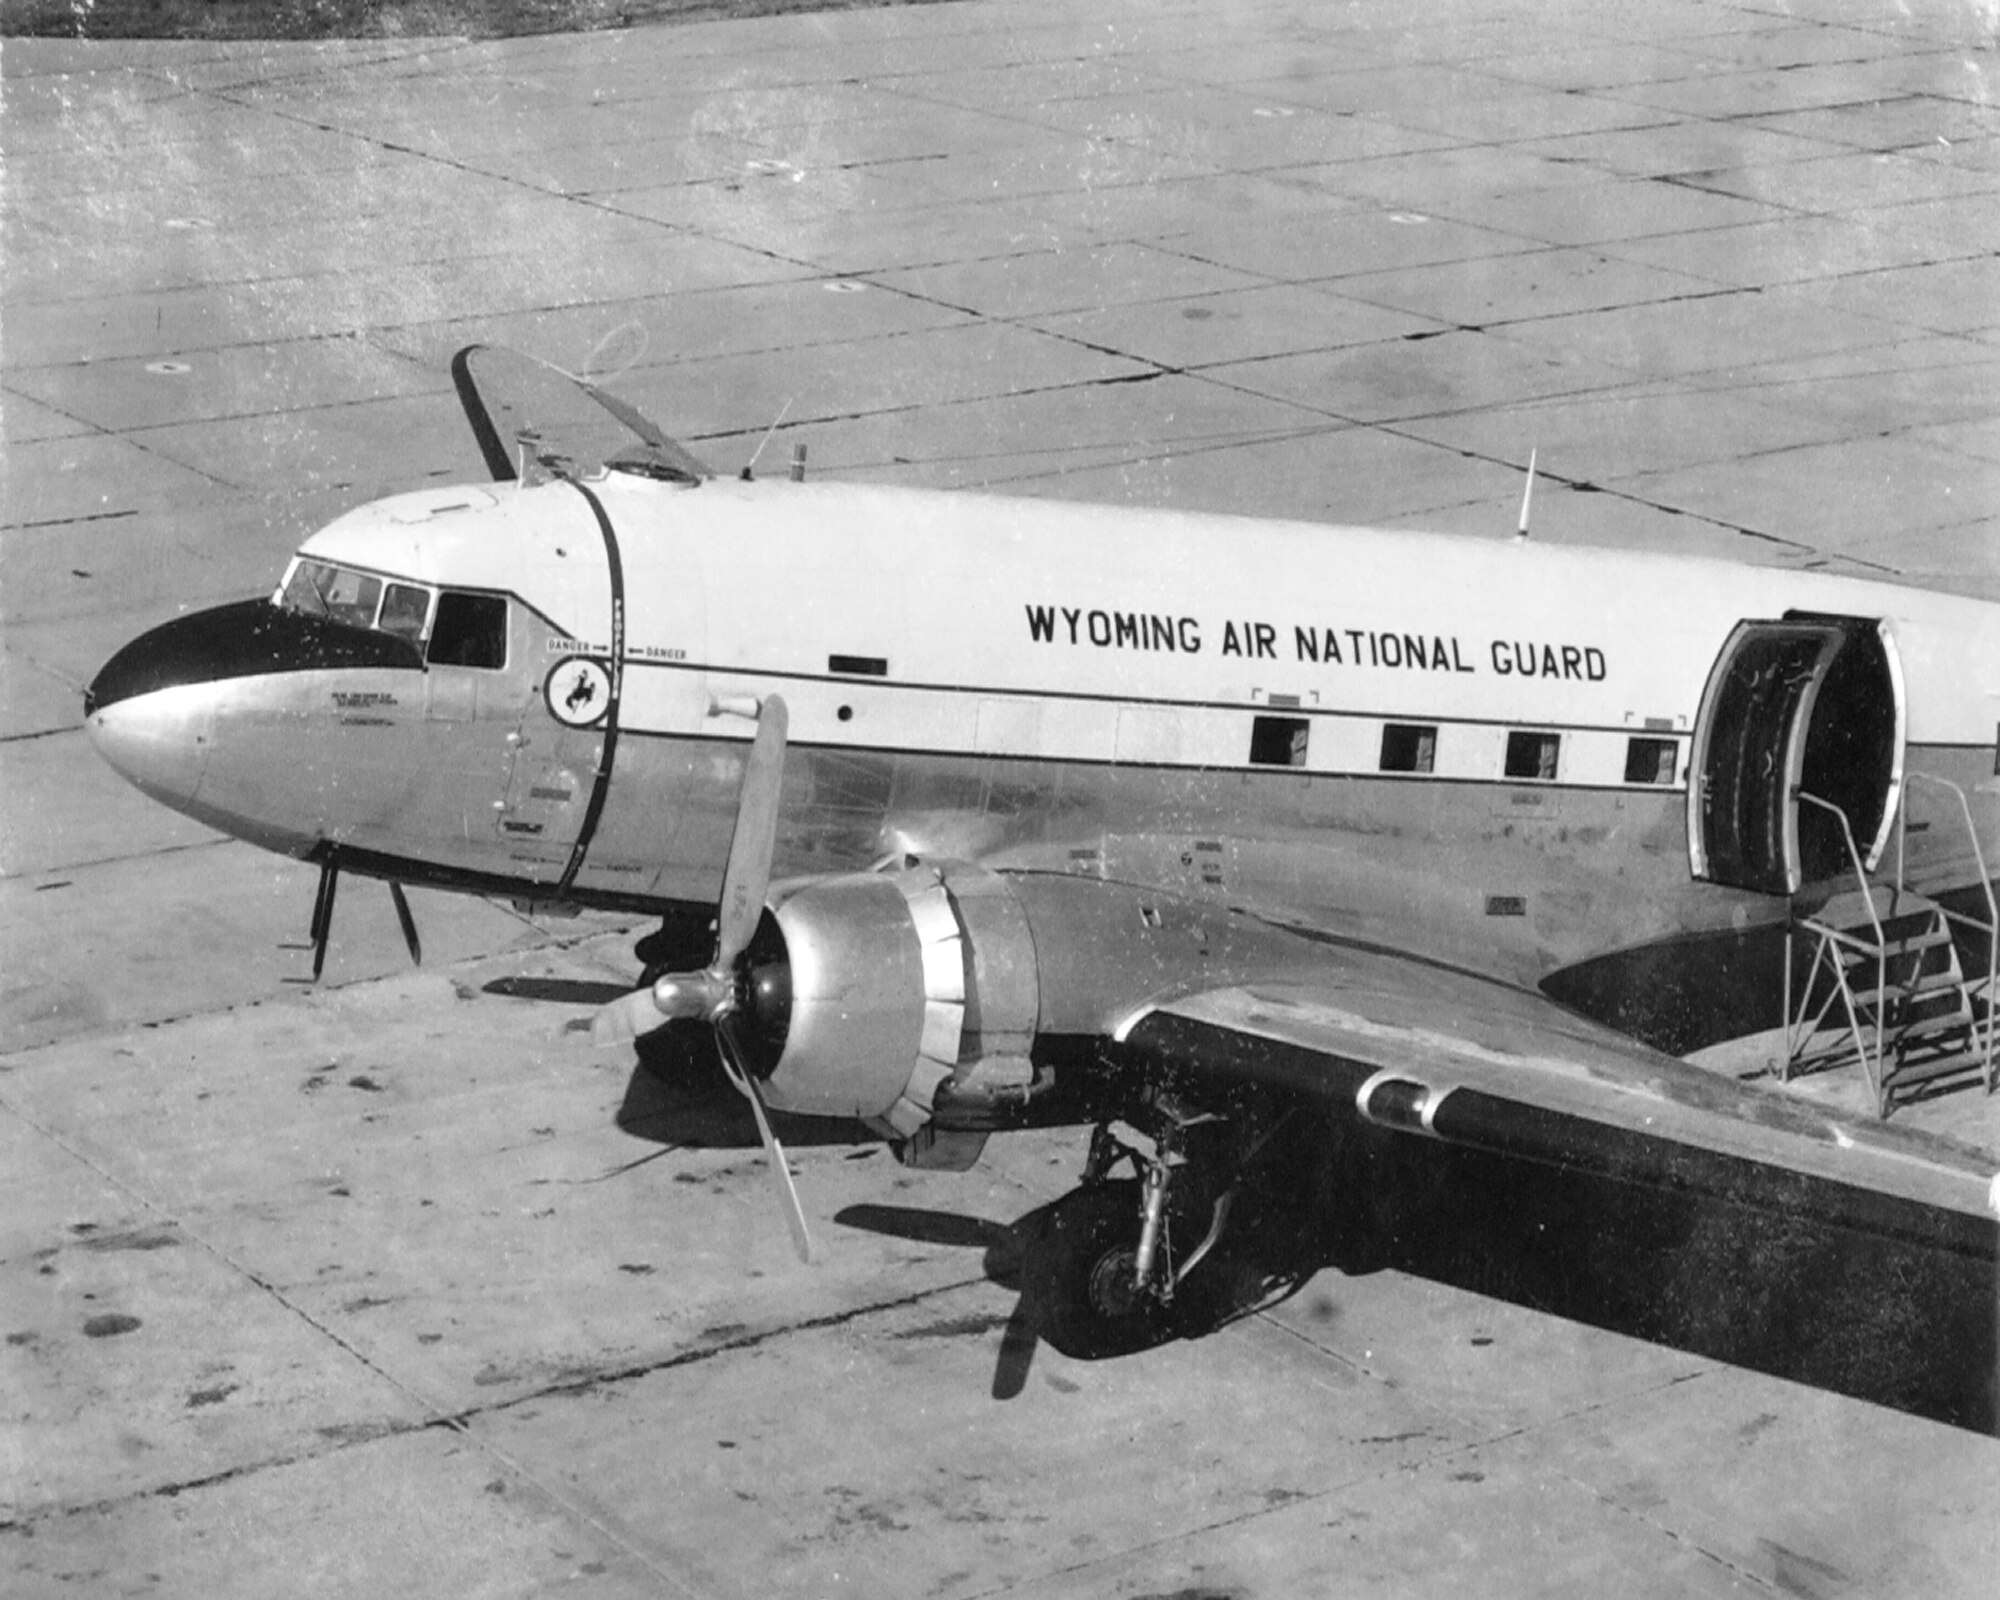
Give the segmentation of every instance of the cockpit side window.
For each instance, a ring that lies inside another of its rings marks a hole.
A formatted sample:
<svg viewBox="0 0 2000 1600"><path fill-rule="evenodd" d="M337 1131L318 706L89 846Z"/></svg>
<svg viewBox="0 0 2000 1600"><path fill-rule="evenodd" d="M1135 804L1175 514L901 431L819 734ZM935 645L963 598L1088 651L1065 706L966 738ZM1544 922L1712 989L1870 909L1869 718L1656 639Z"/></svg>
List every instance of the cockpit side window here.
<svg viewBox="0 0 2000 1600"><path fill-rule="evenodd" d="M298 562L281 595L281 603L291 609L366 629L373 626L382 591L382 581L374 576L316 561L302 560Z"/></svg>
<svg viewBox="0 0 2000 1600"><path fill-rule="evenodd" d="M508 625L506 600L502 597L445 590L439 596L427 656L431 665L454 665L497 670L506 666Z"/></svg>
<svg viewBox="0 0 2000 1600"><path fill-rule="evenodd" d="M381 630L415 642L422 638L428 621L431 595L429 590L411 585L391 582L385 588L381 605L378 626Z"/></svg>
<svg viewBox="0 0 2000 1600"><path fill-rule="evenodd" d="M421 585L391 579L315 559L298 557L273 601L282 608L359 628L378 629L418 645L423 641L428 627L434 591Z"/></svg>

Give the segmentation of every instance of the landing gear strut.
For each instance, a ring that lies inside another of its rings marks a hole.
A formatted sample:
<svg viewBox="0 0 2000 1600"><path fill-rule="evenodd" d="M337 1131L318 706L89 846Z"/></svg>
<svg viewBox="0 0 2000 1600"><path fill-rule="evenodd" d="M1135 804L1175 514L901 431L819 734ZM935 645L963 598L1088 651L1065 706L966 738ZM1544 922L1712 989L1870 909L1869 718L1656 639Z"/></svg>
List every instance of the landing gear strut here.
<svg viewBox="0 0 2000 1600"><path fill-rule="evenodd" d="M1165 1341L1180 1332L1176 1297L1189 1272L1208 1254L1221 1234L1231 1199L1227 1191L1203 1206L1206 1172L1184 1156L1187 1129L1217 1120L1207 1115L1189 1116L1161 1107L1150 1150L1122 1139L1108 1124L1093 1131L1081 1187L1047 1212L1045 1269L1037 1293L1041 1332L1051 1343L1075 1356L1096 1357L1124 1354ZM1205 1221L1207 1230L1193 1250L1182 1253L1181 1242ZM1113 1171L1128 1162L1136 1176L1113 1179Z"/></svg>
<svg viewBox="0 0 2000 1600"><path fill-rule="evenodd" d="M1092 1134L1081 1186L1044 1212L1038 1250L1029 1251L1030 1288L1041 1335L1064 1353L1087 1359L1126 1354L1177 1337L1196 1337L1298 1286L1320 1264L1309 1249L1309 1205L1316 1187L1312 1158L1324 1148L1287 1099L1247 1096L1230 1104L1227 1116L1194 1109L1156 1093L1144 1108L1149 1143L1131 1143L1106 1123ZM1126 1165L1133 1176L1113 1176Z"/></svg>

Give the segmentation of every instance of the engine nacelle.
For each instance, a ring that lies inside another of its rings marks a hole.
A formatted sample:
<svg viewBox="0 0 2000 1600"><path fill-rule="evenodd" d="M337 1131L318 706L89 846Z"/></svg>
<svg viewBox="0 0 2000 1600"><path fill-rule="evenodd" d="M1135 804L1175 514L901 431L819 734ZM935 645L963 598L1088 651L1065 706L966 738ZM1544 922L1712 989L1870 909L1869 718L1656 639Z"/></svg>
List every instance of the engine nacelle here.
<svg viewBox="0 0 2000 1600"><path fill-rule="evenodd" d="M982 868L955 862L928 862L894 872L855 874L813 881L772 902L783 953L762 961L752 947L748 1007L768 1051L757 1064L768 1103L785 1111L866 1119L899 1138L909 1138L929 1120L938 1088L950 1081L955 1095L1025 1095L1034 1081L1029 1059L1040 1004L1035 952L1025 914L1006 880Z"/></svg>

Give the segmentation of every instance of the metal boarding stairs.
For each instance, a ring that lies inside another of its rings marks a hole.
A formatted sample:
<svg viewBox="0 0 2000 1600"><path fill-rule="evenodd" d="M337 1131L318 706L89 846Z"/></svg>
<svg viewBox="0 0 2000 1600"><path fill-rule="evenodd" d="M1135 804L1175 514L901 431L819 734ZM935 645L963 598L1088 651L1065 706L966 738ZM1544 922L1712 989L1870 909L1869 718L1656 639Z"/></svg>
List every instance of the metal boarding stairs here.
<svg viewBox="0 0 2000 1600"><path fill-rule="evenodd" d="M1860 1064L1874 1098L1878 1117L1887 1118L1897 1105L1979 1081L1990 1094L1995 1086L1996 1024L2000 1024L2000 914L1965 792L1953 783L1924 774L1909 774L1906 783L1928 783L1949 791L1958 801L1986 899L1987 919L1955 912L1904 887L1904 846L1907 806L1899 817L1894 883L1869 881L1847 817L1837 805L1800 790L1797 798L1831 813L1840 823L1855 887L1835 895L1810 915L1797 918L1785 948L1786 1050L1780 1080ZM1966 974L1960 958L1960 937L1971 954L1984 949L1985 973ZM1796 971L1799 945L1809 940L1812 953L1801 982Z"/></svg>

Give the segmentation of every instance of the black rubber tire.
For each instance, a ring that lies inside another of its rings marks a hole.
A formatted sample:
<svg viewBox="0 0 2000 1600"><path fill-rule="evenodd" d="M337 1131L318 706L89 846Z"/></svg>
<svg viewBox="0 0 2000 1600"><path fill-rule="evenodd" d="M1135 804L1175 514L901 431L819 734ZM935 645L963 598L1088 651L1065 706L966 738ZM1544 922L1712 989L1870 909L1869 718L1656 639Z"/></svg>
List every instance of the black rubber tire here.
<svg viewBox="0 0 2000 1600"><path fill-rule="evenodd" d="M1134 1179L1083 1186L1046 1209L1024 1255L1023 1284L1038 1335L1064 1354L1079 1359L1101 1359L1125 1355L1161 1344L1177 1335L1171 1309L1132 1288L1132 1267L1140 1231L1140 1185Z"/></svg>

